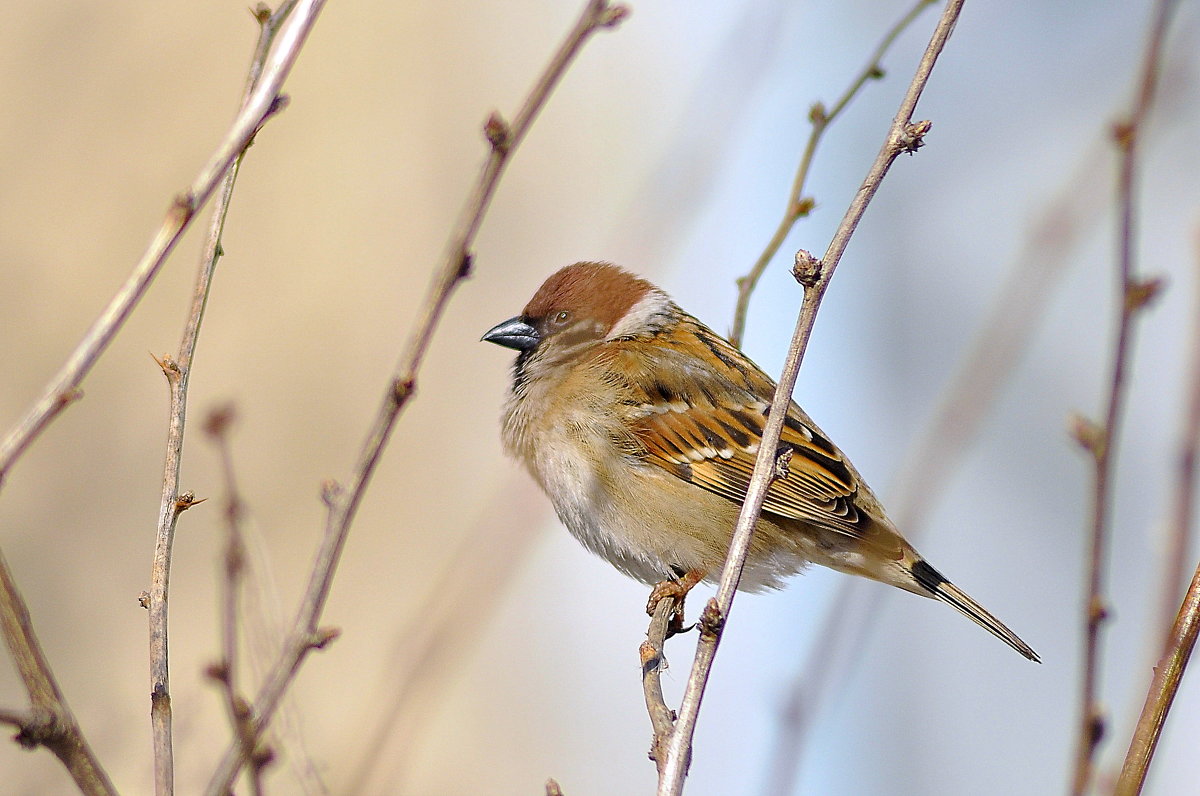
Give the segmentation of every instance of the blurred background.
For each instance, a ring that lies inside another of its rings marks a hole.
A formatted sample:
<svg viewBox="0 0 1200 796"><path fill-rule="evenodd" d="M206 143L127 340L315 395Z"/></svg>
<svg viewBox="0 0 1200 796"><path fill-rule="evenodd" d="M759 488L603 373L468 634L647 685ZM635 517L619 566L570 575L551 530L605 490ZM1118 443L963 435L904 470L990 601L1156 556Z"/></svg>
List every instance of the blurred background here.
<svg viewBox="0 0 1200 796"><path fill-rule="evenodd" d="M700 720L688 794L761 794L789 780L791 794L1038 794L1064 791L1075 741L1089 464L1066 433L1069 413L1101 414L1115 311L1112 123L1130 104L1151 4L969 3L915 115L934 122L924 150L897 162L848 249L817 324L796 396L887 501L913 478L912 453L1014 267L1028 270L1003 312L1039 305L1030 345L915 535L925 556L1030 641L1045 663L1031 665L943 605L821 570L796 578L786 591L737 599ZM457 291L351 535L323 623L342 628L340 640L306 662L274 738L281 757L267 780L272 793L539 794L550 776L571 796L652 793L655 780L637 659L646 591L576 545L523 473L501 453L496 429L511 353L477 342L489 326L516 313L551 270L580 259L609 259L652 279L719 332L730 329L737 278L757 257L780 217L815 101L833 102L909 2L633 2L629 20L590 42L511 164L475 247L475 274ZM216 406L237 408L232 443L254 559L245 623L255 667L264 668L301 592L323 526L320 481L348 475L457 211L486 153L479 127L493 108L511 116L583 2L404 3L340 0L327 5L286 87L292 104L261 133L243 168L193 372L182 487L210 500L180 518L171 591L171 657L178 790L198 792L230 737L217 692L202 672L216 658L222 475L199 423ZM244 2L14 2L0 27L0 426L7 429L35 398L138 259L173 195L191 181L233 118L257 31ZM0 540L69 701L119 789L152 792L146 614L136 598L148 585L167 419L166 383L150 356L176 352L202 244L193 230L84 385L85 398L65 412L19 461L0 494ZM1162 93L1144 143L1138 252L1144 273L1165 277L1167 289L1139 325L1117 481L1102 699L1113 720L1100 757L1105 773L1118 767L1148 680L1158 626L1164 537L1182 409L1182 371L1195 340L1200 118L1200 15L1185 3L1168 38ZM797 247L820 254L872 160L936 19L932 8L895 44L884 69L826 135L808 185L817 210L796 228L754 297L744 347L768 372L778 373L801 296L788 271ZM1200 687L1194 673L1184 681L1146 792L1189 793L1199 775ZM1 793L71 793L72 785L53 756L0 743ZM694 636L670 642L665 684L675 705L686 679ZM808 733L780 741L788 697L800 678ZM832 606L851 600L849 647L834 649L823 627ZM28 704L14 670L1 664L0 706Z"/></svg>

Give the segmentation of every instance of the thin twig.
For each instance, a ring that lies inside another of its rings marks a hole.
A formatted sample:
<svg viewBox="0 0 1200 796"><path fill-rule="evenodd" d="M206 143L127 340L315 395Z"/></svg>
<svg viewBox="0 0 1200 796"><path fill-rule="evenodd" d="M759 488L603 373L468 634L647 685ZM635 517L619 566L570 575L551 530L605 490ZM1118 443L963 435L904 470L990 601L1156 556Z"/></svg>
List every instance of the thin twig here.
<svg viewBox="0 0 1200 796"><path fill-rule="evenodd" d="M199 209L208 200L231 165L264 122L278 109L279 92L325 0L301 0L285 29L281 31L262 69L263 78L232 124L212 156L189 187L174 199L161 225L137 265L37 400L0 441L0 485L17 459L63 409L81 396L79 385L126 321Z"/></svg>
<svg viewBox="0 0 1200 796"><path fill-rule="evenodd" d="M220 687L235 741L240 745L243 763L251 763L253 772L252 782L257 783L259 774L271 757L271 751L258 748L258 739L253 725L250 704L238 689L239 651L239 606L242 580L246 565L246 550L241 523L242 503L234 471L233 458L228 435L234 416L232 408L222 408L211 413L204 425L204 430L218 448L226 495L224 510L226 529L226 544L223 558L220 632L222 653L220 660L209 668L209 675Z"/></svg>
<svg viewBox="0 0 1200 796"><path fill-rule="evenodd" d="M748 490L734 533L716 597L710 601L701 619L701 636L669 746L667 764L659 782L659 796L678 796L682 793L699 708L724 625L729 612L769 483L776 473L775 452L800 365L821 300L853 232L893 161L903 152L914 152L932 125L928 122L912 123L912 114L938 57L950 35L962 7L963 0L949 0L879 152L834 235L824 257L819 262L803 251L797 254L795 274L804 289L804 297L794 333L768 417Z"/></svg>
<svg viewBox="0 0 1200 796"><path fill-rule="evenodd" d="M348 488L330 484L325 491L328 512L325 531L297 617L282 650L257 697L254 708L255 731L260 734L269 723L281 699L309 651L324 646L336 636L336 631L317 628L351 524L399 415L415 391L416 376L445 307L454 288L471 272L471 247L507 163L556 86L584 44L596 31L615 26L629 13L627 7L602 0L589 0L582 14L531 91L511 125L494 112L483 128L490 145L490 154L456 224L376 418L368 434ZM224 796L242 766L237 744L228 749L208 787L209 796Z"/></svg>
<svg viewBox="0 0 1200 796"><path fill-rule="evenodd" d="M114 796L117 792L91 748L60 690L44 652L35 634L27 606L17 586L4 556L0 552L0 629L31 702L31 709L26 715L5 710L2 720L21 728L15 740L26 748L45 746L58 757L82 793L92 796Z"/></svg>
<svg viewBox="0 0 1200 796"><path fill-rule="evenodd" d="M1113 796L1136 796L1141 792L1167 716L1200 632L1200 566L1194 575L1167 640L1167 650L1159 660L1120 775Z"/></svg>
<svg viewBox="0 0 1200 796"><path fill-rule="evenodd" d="M1071 794L1082 796L1088 790L1093 774L1095 753L1104 732L1105 721L1097 699L1101 670L1100 630L1107 613L1104 594L1111 498L1111 484L1126 388L1126 375L1136 315L1152 300L1160 285L1157 280L1141 280L1135 269L1135 195L1138 138L1150 110L1160 71L1161 49L1175 0L1160 0L1156 7L1142 65L1134 107L1128 118L1114 125L1114 138L1120 153L1117 193L1119 220L1117 265L1120 291L1117 332L1111 365L1111 380L1106 409L1102 425L1077 417L1074 426L1075 439L1090 453L1094 467L1088 558L1088 573L1084 604L1085 635L1080 707Z"/></svg>
<svg viewBox="0 0 1200 796"><path fill-rule="evenodd" d="M188 387L192 363L216 265L222 253L221 239L238 171L251 138L237 154L225 175L218 198L214 205L188 318L183 332L178 355L157 360L168 381L170 400L169 425L148 603L149 614L151 688L151 713L156 795L167 796L173 793L174 776L173 770L172 717L169 680L168 625L168 593L174 533L180 513L194 502L180 500L179 482L186 417ZM285 0L273 15L263 3L253 11L260 28L242 99L243 112L249 104L259 83L270 48L283 23L296 5L296 0ZM274 102L271 113L282 104Z"/></svg>
<svg viewBox="0 0 1200 796"><path fill-rule="evenodd" d="M1160 614L1163 624L1160 635L1170 644L1170 631L1180 591L1187 589L1186 570L1194 534L1192 521L1197 461L1197 446L1200 442L1200 346L1194 343L1200 339L1200 268L1195 274L1195 324L1192 336L1189 395L1185 399L1184 412L1177 459L1178 477L1172 509L1163 574L1160 579L1162 592ZM1198 235L1196 257L1200 266L1200 237ZM1156 655L1164 650L1155 649Z"/></svg>
<svg viewBox="0 0 1200 796"><path fill-rule="evenodd" d="M747 318L750 299L759 281L797 221L810 213L815 206L815 199L803 197L804 186L818 145L826 130L870 80L883 78L882 59L892 44L926 7L932 5L936 0L917 0L914 6L889 29L871 56L868 62L851 84L828 111L821 102L815 103L809 111L811 130L795 175L784 213L773 235L748 273L737 279L738 295L729 340L736 346L740 346Z"/></svg>
<svg viewBox="0 0 1200 796"><path fill-rule="evenodd" d="M1165 638L1163 647L1114 792L1115 796L1136 796L1141 792L1167 716L1200 631L1200 567L1197 567L1174 621ZM1200 455L1200 347L1193 345L1186 392L1184 418L1180 437L1177 476L1171 522L1171 533L1181 559L1186 555L1195 513L1197 460ZM1194 310L1195 331L1191 339L1200 339L1200 268L1196 279L1197 293ZM1200 235L1197 235L1196 263L1200 265ZM1169 589L1179 581L1173 579L1164 583L1164 589Z"/></svg>
<svg viewBox="0 0 1200 796"><path fill-rule="evenodd" d="M661 674L665 667L664 648L669 629L671 616L675 611L677 600L673 597L666 597L658 603L647 632L647 639L640 645L639 654L642 671L644 696L653 731L650 756L655 762L660 774L664 771L667 758L667 745L672 734L676 716L666 703L661 684Z"/></svg>
<svg viewBox="0 0 1200 796"><path fill-rule="evenodd" d="M929 515L949 483L1032 340L1065 274L1070 252L1102 218L1102 172L1094 168L1104 142L1097 140L1081 157L1076 168L1034 218L982 325L974 334L973 343L942 391L933 418L903 456L896 472L897 483L888 499L889 512L908 540L916 542L924 530ZM883 589L862 595L863 580L840 578L835 594L816 634L819 643L796 671L779 708L780 722L763 794L793 793L799 770L796 760L804 747L816 707L836 682L849 676L847 650L858 649L857 642L872 626ZM1030 292L1029 285L1037 283L1038 289Z"/></svg>

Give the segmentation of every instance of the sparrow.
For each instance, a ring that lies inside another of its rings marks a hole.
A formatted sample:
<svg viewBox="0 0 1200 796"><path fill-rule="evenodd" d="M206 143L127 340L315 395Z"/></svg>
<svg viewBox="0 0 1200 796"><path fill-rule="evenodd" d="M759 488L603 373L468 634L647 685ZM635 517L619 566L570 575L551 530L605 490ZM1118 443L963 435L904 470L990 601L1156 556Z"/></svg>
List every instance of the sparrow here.
<svg viewBox="0 0 1200 796"><path fill-rule="evenodd" d="M656 286L610 263L582 262L558 270L543 283L520 314L489 329L481 339L518 351L502 419L504 449L524 465L549 498L562 524L587 548L637 580L656 585L650 608L663 593L681 597L696 583L719 578L751 475L776 383L738 349L681 308ZM780 445L792 454L784 476L770 484L738 589L753 591L775 589L811 562L946 602L1033 662L1041 659L1027 643L932 566L906 541L848 458L794 401L790 400Z"/></svg>

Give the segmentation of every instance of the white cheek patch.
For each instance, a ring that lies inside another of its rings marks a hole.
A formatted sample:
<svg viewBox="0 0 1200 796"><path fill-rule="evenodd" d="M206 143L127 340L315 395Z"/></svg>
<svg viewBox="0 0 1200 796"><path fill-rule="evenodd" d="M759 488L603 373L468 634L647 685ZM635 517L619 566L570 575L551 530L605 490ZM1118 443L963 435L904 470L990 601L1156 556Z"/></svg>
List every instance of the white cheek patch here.
<svg viewBox="0 0 1200 796"><path fill-rule="evenodd" d="M672 315L673 305L667 295L656 289L651 289L633 305L610 331L606 339L610 340L643 334L649 330L657 330L663 327Z"/></svg>

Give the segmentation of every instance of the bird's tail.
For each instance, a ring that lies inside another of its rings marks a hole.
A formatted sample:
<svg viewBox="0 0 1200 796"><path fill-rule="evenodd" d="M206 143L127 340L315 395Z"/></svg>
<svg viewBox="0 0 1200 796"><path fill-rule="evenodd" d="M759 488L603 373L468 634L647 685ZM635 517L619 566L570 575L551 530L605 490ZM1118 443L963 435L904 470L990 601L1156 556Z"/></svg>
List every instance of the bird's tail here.
<svg viewBox="0 0 1200 796"><path fill-rule="evenodd" d="M1031 661L1040 662L1040 658L1034 650L1001 621L963 591L949 581L923 559L918 557L910 564L910 573L926 594L950 605L1017 651Z"/></svg>

